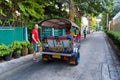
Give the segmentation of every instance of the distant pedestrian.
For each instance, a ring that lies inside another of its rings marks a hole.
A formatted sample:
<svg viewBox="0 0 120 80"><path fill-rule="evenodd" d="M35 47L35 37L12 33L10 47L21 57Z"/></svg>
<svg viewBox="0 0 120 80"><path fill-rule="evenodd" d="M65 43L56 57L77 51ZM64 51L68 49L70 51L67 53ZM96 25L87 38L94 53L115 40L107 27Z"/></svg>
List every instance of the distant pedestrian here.
<svg viewBox="0 0 120 80"><path fill-rule="evenodd" d="M32 40L34 52L33 55L33 60L34 62L38 62L38 59L36 58L37 46L37 45L40 41L38 35L38 24L36 24L35 23L34 28L32 31Z"/></svg>
<svg viewBox="0 0 120 80"><path fill-rule="evenodd" d="M84 38L85 40L86 37L86 29L83 30Z"/></svg>

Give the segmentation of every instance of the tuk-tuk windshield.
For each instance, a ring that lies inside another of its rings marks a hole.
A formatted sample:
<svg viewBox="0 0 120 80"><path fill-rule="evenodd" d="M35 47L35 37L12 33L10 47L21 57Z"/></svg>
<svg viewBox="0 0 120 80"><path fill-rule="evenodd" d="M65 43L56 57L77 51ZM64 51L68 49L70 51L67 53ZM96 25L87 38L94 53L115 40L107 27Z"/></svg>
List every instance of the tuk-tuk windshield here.
<svg viewBox="0 0 120 80"><path fill-rule="evenodd" d="M41 33L42 31L42 37L49 36L64 36L65 34L65 29L55 28L44 27L44 29L43 27Z"/></svg>

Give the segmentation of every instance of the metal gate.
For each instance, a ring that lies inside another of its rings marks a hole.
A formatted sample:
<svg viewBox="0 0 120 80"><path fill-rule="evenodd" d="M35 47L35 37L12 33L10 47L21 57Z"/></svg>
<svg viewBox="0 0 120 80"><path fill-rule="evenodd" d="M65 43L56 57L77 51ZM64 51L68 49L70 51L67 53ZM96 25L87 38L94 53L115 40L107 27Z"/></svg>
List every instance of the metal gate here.
<svg viewBox="0 0 120 80"><path fill-rule="evenodd" d="M28 40L27 35L28 37L27 32L27 28L23 27L13 27L15 28L11 27L6 28L8 27L0 27L0 44L4 44L8 45L14 41L21 41Z"/></svg>

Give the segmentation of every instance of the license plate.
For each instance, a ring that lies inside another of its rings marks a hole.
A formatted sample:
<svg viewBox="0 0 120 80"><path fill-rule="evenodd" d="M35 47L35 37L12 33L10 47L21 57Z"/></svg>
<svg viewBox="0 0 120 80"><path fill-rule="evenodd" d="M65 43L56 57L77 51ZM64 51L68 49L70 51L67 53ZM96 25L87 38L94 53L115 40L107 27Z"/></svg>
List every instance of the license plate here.
<svg viewBox="0 0 120 80"><path fill-rule="evenodd" d="M61 51L64 51L64 48L53 47L49 47L48 49L54 51L59 51L57 52Z"/></svg>
<svg viewBox="0 0 120 80"><path fill-rule="evenodd" d="M75 64L75 61L70 61L70 64Z"/></svg>
<svg viewBox="0 0 120 80"><path fill-rule="evenodd" d="M55 58L60 59L62 57L58 55L53 55L52 58Z"/></svg>

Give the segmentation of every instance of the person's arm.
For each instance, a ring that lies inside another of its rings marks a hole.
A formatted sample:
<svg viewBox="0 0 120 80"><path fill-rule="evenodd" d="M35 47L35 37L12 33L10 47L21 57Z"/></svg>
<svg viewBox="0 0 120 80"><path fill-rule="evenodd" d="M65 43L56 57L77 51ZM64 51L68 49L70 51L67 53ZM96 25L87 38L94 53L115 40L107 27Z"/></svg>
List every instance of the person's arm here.
<svg viewBox="0 0 120 80"><path fill-rule="evenodd" d="M36 43L38 44L37 40L35 39L34 34L32 34L32 38L35 42Z"/></svg>
<svg viewBox="0 0 120 80"><path fill-rule="evenodd" d="M40 42L39 38L38 41L39 42Z"/></svg>

